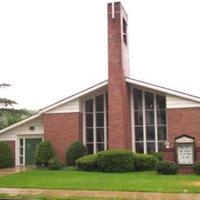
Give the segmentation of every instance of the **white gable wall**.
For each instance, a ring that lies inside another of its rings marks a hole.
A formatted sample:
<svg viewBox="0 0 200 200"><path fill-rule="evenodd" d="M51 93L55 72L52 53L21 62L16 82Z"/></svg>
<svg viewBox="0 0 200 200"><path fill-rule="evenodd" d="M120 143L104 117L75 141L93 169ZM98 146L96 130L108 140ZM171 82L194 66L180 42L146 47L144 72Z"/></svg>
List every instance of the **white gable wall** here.
<svg viewBox="0 0 200 200"><path fill-rule="evenodd" d="M190 100L180 97L175 96L168 94L166 96L166 104L167 108L183 108L196 107L200 107L200 103L199 103L195 101Z"/></svg>
<svg viewBox="0 0 200 200"><path fill-rule="evenodd" d="M69 113L76 112L80 112L80 106L79 99L74 99L76 100L73 100L69 102L68 102L50 110L47 112L46 112L47 114L58 113Z"/></svg>

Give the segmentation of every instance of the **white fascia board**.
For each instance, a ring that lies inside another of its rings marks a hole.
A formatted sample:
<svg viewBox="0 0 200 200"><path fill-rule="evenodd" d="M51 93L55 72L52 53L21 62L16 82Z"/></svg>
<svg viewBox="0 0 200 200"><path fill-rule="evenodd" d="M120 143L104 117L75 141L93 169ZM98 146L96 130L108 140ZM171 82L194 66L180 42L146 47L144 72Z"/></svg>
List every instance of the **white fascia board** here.
<svg viewBox="0 0 200 200"><path fill-rule="evenodd" d="M41 114L37 113L33 115L24 119L23 120L16 123L12 125L1 130L0 129L0 134L5 132L18 126L23 124L36 118L40 116L40 115Z"/></svg>
<svg viewBox="0 0 200 200"><path fill-rule="evenodd" d="M74 95L64 99L58 102L44 108L39 110L37 113L31 116L26 118L23 120L12 125L1 130L0 129L0 134L5 132L18 126L23 124L36 118L40 116L44 113L63 104L73 100L93 91L107 85L108 84L108 80L107 80L105 81L104 81L87 89L80 92Z"/></svg>
<svg viewBox="0 0 200 200"><path fill-rule="evenodd" d="M200 97L195 96L181 92L174 90L159 86L145 82L134 79L128 78L126 78L126 81L129 83L134 84L138 86L145 87L150 89L155 90L162 92L166 94L169 94L180 97L194 101L199 103L200 101Z"/></svg>
<svg viewBox="0 0 200 200"><path fill-rule="evenodd" d="M87 89L80 92L74 95L64 99L55 103L40 110L39 111L40 114L42 114L48 111L61 105L71 101L82 96L86 95L88 93L93 92L93 91L98 89L102 87L107 85L108 83L107 79L106 81L100 83Z"/></svg>

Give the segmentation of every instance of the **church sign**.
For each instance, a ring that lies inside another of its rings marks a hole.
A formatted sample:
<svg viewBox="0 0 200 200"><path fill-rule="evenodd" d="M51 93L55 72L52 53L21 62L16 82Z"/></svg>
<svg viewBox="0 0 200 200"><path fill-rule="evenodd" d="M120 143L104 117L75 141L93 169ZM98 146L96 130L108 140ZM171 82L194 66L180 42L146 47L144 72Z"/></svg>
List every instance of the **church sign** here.
<svg viewBox="0 0 200 200"><path fill-rule="evenodd" d="M178 164L181 165L192 165L194 162L194 140L191 138L184 136L181 137L177 139L176 140L177 157Z"/></svg>

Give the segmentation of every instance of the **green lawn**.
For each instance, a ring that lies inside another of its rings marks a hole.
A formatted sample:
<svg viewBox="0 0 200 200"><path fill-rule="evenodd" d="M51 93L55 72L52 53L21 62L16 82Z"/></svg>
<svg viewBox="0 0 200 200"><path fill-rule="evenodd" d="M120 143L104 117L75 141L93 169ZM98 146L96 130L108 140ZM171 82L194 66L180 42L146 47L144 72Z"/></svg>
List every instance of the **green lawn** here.
<svg viewBox="0 0 200 200"><path fill-rule="evenodd" d="M73 170L62 170L54 171L44 170L34 169L36 170L29 171L7 176L0 177L0 187L32 188L55 189L64 189L87 190L102 190L125 191L133 191L156 192L185 192L196 193L200 192L200 176L194 175L173 175L169 176L163 175L158 175L154 172L141 172L119 173L113 173L91 172L85 172Z"/></svg>

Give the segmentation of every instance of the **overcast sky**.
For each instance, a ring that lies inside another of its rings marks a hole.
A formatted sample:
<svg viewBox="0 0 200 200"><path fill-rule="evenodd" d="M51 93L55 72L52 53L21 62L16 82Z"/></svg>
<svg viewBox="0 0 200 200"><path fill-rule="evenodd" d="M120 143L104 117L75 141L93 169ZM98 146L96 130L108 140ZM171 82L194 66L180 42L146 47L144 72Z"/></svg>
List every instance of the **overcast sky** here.
<svg viewBox="0 0 200 200"><path fill-rule="evenodd" d="M48 105L104 80L107 79L107 19L106 8L107 0L5 0L0 0L0 82L12 83L12 87L0 90L0 96L10 98L16 100L21 108L38 109ZM200 0L121 0L129 16L128 25L129 33L130 65L131 77L141 80L200 96Z"/></svg>

